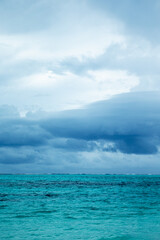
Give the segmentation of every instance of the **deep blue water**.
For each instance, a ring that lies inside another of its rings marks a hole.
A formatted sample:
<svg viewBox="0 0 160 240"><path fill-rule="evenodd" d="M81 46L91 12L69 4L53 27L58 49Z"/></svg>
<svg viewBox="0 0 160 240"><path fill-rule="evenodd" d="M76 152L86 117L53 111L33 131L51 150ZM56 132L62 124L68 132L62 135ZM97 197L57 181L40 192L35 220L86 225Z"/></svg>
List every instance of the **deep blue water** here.
<svg viewBox="0 0 160 240"><path fill-rule="evenodd" d="M89 240L105 240L109 239L116 240L160 240L160 176L136 176L114 175L0 175L0 240L10 239L37 240L41 239L70 240L76 240L80 239Z"/></svg>

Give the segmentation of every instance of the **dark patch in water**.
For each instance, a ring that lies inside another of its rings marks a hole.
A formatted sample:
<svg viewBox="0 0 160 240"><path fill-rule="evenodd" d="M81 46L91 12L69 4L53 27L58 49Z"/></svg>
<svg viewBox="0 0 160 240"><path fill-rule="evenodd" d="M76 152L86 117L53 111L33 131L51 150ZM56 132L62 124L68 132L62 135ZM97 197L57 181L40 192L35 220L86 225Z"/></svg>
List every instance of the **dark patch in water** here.
<svg viewBox="0 0 160 240"><path fill-rule="evenodd" d="M4 198L0 199L0 201L4 202L2 201L8 201L8 199Z"/></svg>
<svg viewBox="0 0 160 240"><path fill-rule="evenodd" d="M7 207L7 205L0 205L1 210L2 209Z"/></svg>
<svg viewBox="0 0 160 240"><path fill-rule="evenodd" d="M2 193L0 193L0 197L4 197L8 196L8 194Z"/></svg>
<svg viewBox="0 0 160 240"><path fill-rule="evenodd" d="M19 218L26 218L35 217L37 216L31 215L17 215L14 217Z"/></svg>
<svg viewBox="0 0 160 240"><path fill-rule="evenodd" d="M60 194L52 193L46 193L45 196L48 197L58 197L59 195Z"/></svg>

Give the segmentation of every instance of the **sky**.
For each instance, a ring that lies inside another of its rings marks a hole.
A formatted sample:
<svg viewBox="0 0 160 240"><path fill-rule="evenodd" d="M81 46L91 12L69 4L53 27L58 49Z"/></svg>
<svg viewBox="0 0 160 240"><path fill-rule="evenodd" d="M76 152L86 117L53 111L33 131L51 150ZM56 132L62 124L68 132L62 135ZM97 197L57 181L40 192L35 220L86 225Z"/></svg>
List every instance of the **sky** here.
<svg viewBox="0 0 160 240"><path fill-rule="evenodd" d="M154 0L65 0L0 0L0 7L0 155L0 173L78 173L101 174L109 173L120 174L160 174L160 42L160 0Z"/></svg>

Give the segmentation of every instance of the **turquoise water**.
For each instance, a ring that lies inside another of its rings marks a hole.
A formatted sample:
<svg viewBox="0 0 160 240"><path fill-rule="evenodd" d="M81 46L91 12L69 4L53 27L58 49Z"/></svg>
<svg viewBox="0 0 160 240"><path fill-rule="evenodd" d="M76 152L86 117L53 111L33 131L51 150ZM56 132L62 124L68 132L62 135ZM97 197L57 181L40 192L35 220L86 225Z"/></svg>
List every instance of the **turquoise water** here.
<svg viewBox="0 0 160 240"><path fill-rule="evenodd" d="M160 240L160 176L136 176L114 175L0 175L0 240L10 239L37 240L41 239L70 240L76 240L80 239L89 240L105 240L109 239L116 240Z"/></svg>

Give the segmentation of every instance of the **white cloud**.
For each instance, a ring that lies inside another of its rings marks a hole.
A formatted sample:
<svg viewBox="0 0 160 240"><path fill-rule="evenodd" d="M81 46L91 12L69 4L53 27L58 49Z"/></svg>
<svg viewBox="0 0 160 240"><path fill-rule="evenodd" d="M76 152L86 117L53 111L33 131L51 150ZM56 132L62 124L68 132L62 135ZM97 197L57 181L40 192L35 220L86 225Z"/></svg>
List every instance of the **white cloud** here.
<svg viewBox="0 0 160 240"><path fill-rule="evenodd" d="M91 102L105 99L117 94L131 91L133 88L137 90L139 84L142 90L145 88L151 88L152 82L152 75L148 77L148 84L146 84L146 78L142 81L143 76L139 76L133 68L142 68L138 66L141 59L146 62L150 55L154 59L159 53L159 46L153 47L149 41L133 36L128 36L125 26L122 22L115 19L108 14L94 9L84 1L78 4L73 1L69 1L69 3L56 3L57 5L51 1L49 5L51 4L50 14L47 18L49 22L41 28L34 26L34 31L6 31L0 34L0 56L1 68L0 72L1 76L0 89L1 94L0 98L1 104L14 104L23 110L32 105L48 110L60 110L68 108L75 108ZM66 63L71 58L78 59L77 63L78 67L83 63L87 65L84 72L80 74L76 69L67 68L63 69L63 59ZM155 83L153 87L155 89L159 85L158 76L156 75ZM96 60L95 68L86 63ZM114 53L107 55L110 50L115 47ZM99 61L100 56L103 58L104 53L104 59ZM159 62L158 56L156 61ZM106 65L111 62L110 66Z"/></svg>
<svg viewBox="0 0 160 240"><path fill-rule="evenodd" d="M107 30L107 25L105 22L102 26L94 26L90 25L86 26L82 24L81 29L79 30L73 30L70 25L68 30L63 32L63 34L55 31L51 29L34 34L3 35L0 35L1 52L2 56L10 56L9 62L14 61L30 60L41 61L46 61L61 60L65 58L71 57L75 57L81 59L84 57L90 57L94 58L104 53L107 48L114 44L118 44L123 46L125 43L125 39L123 35L116 31L112 29Z"/></svg>
<svg viewBox="0 0 160 240"><path fill-rule="evenodd" d="M51 71L30 75L30 76L18 79L15 83L8 88L8 93L10 96L7 101L11 104L14 104L24 111L26 107L33 105L38 106L35 108L40 108L48 110L61 110L74 108L81 107L86 104L97 101L109 98L114 95L117 94L128 92L140 82L138 76L131 74L124 70L100 70L98 71L88 71L82 76L75 74L71 72L65 72L61 74L58 74ZM4 104L6 97L5 93L0 96L0 101Z"/></svg>
<svg viewBox="0 0 160 240"><path fill-rule="evenodd" d="M139 80L138 76L131 74L124 70L99 70L95 71L88 71L88 73L94 80L97 84L97 87L100 91L102 93L103 97L101 99L101 95L99 95L100 99L97 100L101 100L105 98L104 96L109 97L113 95L122 93L129 92L131 89L139 84Z"/></svg>
<svg viewBox="0 0 160 240"><path fill-rule="evenodd" d="M104 53L105 49L114 44L125 45L125 38L122 32L123 28L123 24L110 17L96 11L82 2L77 3L73 1L68 1L68 4L58 2L58 4L53 1L50 5L49 17L50 21L46 27L41 29L37 26L39 30L35 31L29 31L3 33L0 34L0 42L3 54L10 57L9 61L21 61L28 60L43 61L41 62L48 61L59 60L70 57L75 57L80 59L84 57L96 57ZM55 11L57 6L59 11ZM46 0L46 5L49 3ZM28 22L29 22L25 19L23 20Z"/></svg>

